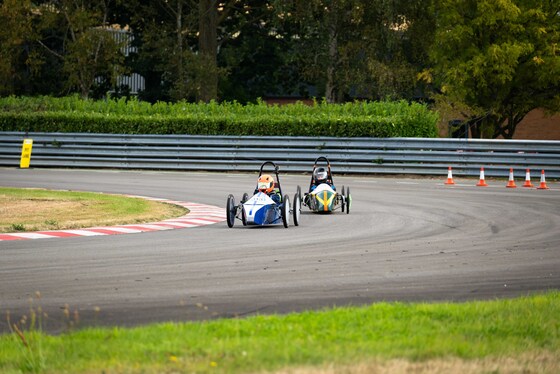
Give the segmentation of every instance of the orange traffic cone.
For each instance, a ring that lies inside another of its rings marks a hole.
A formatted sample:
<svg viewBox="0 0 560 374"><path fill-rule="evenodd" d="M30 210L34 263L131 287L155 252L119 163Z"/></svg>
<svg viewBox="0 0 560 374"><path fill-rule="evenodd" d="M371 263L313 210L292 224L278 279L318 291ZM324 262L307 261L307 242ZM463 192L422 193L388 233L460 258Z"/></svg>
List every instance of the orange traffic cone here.
<svg viewBox="0 0 560 374"><path fill-rule="evenodd" d="M511 167L510 169L509 176L509 180L506 186L508 188L516 188L517 186L515 185L513 173L513 169Z"/></svg>
<svg viewBox="0 0 560 374"><path fill-rule="evenodd" d="M449 185L453 185L456 183L453 180L452 173L452 169L449 165L448 170L448 174L447 181L443 184Z"/></svg>
<svg viewBox="0 0 560 374"><path fill-rule="evenodd" d="M541 175L540 186L536 188L539 189L548 189L550 188L546 185L545 176L545 171L543 170L541 171Z"/></svg>
<svg viewBox="0 0 560 374"><path fill-rule="evenodd" d="M525 184L524 182L523 187L534 187L534 186L531 182L530 173L530 169L526 169L526 173Z"/></svg>
<svg viewBox="0 0 560 374"><path fill-rule="evenodd" d="M487 186L489 185L485 182L484 167L481 167L480 172L480 179L476 186Z"/></svg>

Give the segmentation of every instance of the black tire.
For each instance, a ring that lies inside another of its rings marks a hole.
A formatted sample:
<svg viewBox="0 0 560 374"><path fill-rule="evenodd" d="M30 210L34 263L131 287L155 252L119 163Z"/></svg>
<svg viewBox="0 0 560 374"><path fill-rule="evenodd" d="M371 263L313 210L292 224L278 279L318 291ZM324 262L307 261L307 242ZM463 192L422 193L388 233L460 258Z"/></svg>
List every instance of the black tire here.
<svg viewBox="0 0 560 374"><path fill-rule="evenodd" d="M240 208L241 210L241 219L243 226L247 226L247 218L245 210L245 209L242 204Z"/></svg>
<svg viewBox="0 0 560 374"><path fill-rule="evenodd" d="M241 208L241 219L243 226L247 226L247 218L245 210L243 206L244 205L241 205L240 210ZM249 199L248 194L246 193L244 193L241 199L241 204L243 204Z"/></svg>
<svg viewBox="0 0 560 374"><path fill-rule="evenodd" d="M299 226L301 210L301 197L298 192L297 192L294 197L293 212L293 218L294 224L295 226Z"/></svg>
<svg viewBox="0 0 560 374"><path fill-rule="evenodd" d="M226 213L227 223L228 227L231 228L234 226L236 213L235 201L234 196L230 194L227 199L226 209Z"/></svg>
<svg viewBox="0 0 560 374"><path fill-rule="evenodd" d="M285 228L289 228L290 214L290 203L288 195L284 195L283 204L281 209L282 217L283 224Z"/></svg>
<svg viewBox="0 0 560 374"><path fill-rule="evenodd" d="M346 213L349 214L350 212L351 204L352 200L351 199L350 189L349 186L346 190Z"/></svg>
<svg viewBox="0 0 560 374"><path fill-rule="evenodd" d="M300 186L298 184L297 188L296 193L299 198L300 202L300 206L301 205L302 199L302 195Z"/></svg>
<svg viewBox="0 0 560 374"><path fill-rule="evenodd" d="M341 207L341 211L343 212L345 211L346 199L345 190L344 186L342 186L341 199L342 200Z"/></svg>

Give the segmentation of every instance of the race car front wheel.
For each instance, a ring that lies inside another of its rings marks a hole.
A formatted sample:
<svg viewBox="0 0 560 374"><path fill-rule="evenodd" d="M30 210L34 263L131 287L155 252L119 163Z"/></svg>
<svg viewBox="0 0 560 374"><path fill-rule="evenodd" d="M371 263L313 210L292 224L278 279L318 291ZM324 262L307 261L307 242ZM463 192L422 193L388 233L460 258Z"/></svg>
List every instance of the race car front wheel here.
<svg viewBox="0 0 560 374"><path fill-rule="evenodd" d="M288 195L285 195L284 198L284 203L283 203L281 211L282 215L282 219L284 227L287 228L289 227L290 211L290 203Z"/></svg>
<svg viewBox="0 0 560 374"><path fill-rule="evenodd" d="M299 226L300 215L301 211L301 198L299 192L297 192L294 197L293 212L293 216L294 224L295 226Z"/></svg>
<svg viewBox="0 0 560 374"><path fill-rule="evenodd" d="M229 228L233 228L235 219L236 214L235 201L234 196L230 194L227 199L226 210L226 214L227 224Z"/></svg>

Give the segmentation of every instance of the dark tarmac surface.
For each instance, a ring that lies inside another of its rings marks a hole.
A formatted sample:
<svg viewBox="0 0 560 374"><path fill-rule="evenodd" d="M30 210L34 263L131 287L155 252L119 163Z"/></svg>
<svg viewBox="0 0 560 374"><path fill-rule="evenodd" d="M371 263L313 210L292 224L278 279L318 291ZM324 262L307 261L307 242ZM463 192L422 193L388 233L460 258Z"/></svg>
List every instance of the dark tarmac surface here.
<svg viewBox="0 0 560 374"><path fill-rule="evenodd" d="M511 297L560 288L560 185L548 182L550 190L504 188L508 180L488 181L490 188L475 187L476 180L455 178L456 186L444 186L444 178L338 177L334 174L337 187L350 186L353 199L351 214L315 215L304 209L299 227L242 227L240 220L232 230L223 222L209 226L139 234L12 241L0 241L0 332L7 332L6 313L9 309L13 321L29 312L31 298L35 309L39 306L49 314L42 328L55 334L69 328L63 312L66 303L71 311L77 310L80 318L79 327L95 325L128 326L155 322L196 320L298 311L336 306L368 304L379 301L459 301ZM229 192L238 198L255 187L256 174L10 169L0 169L0 186L33 187L141 195L224 206ZM281 175L282 188L292 199L298 184L304 189L309 185L309 175Z"/></svg>

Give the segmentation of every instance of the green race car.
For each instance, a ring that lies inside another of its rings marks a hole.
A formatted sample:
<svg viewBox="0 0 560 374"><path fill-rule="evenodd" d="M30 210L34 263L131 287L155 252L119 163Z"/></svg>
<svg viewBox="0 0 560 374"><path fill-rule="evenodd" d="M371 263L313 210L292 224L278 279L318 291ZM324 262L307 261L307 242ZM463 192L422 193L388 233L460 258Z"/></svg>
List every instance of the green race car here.
<svg viewBox="0 0 560 374"><path fill-rule="evenodd" d="M309 207L310 210L316 213L330 213L339 209L343 212L350 213L351 203L352 200L349 187L342 186L340 194L334 185L330 162L326 157L322 156L316 159L313 167L311 180L308 192L302 195L300 187L298 185L298 193L302 198L302 205Z"/></svg>

